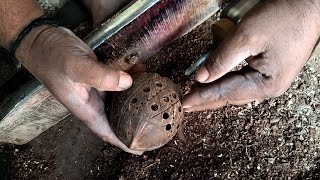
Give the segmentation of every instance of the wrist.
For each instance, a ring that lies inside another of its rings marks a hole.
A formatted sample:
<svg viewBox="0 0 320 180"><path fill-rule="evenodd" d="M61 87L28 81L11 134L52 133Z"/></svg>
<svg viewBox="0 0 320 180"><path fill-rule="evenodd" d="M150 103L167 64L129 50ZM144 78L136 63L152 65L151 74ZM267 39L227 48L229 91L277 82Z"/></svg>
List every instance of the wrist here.
<svg viewBox="0 0 320 180"><path fill-rule="evenodd" d="M23 3L19 2L19 4L13 4L19 6L17 7L11 7L10 5L0 6L0 10L4 12L8 12L7 14L3 13L0 13L0 25L3 27L0 27L0 43L4 48L9 49L10 44L14 41L25 27L31 22L35 19L36 19L44 15L44 13L37 3L36 4L36 0L31 2L27 2ZM10 12L8 11L12 11L14 12Z"/></svg>
<svg viewBox="0 0 320 180"><path fill-rule="evenodd" d="M33 54L42 53L40 52L36 52L39 51L37 44L37 40L38 41L43 38L42 35L43 33L52 28L57 28L55 27L50 25L46 25L46 24L34 28L31 30L29 34L27 34L21 42L15 54L17 59L28 69L29 69L28 66L29 64L33 64L32 59L33 61Z"/></svg>

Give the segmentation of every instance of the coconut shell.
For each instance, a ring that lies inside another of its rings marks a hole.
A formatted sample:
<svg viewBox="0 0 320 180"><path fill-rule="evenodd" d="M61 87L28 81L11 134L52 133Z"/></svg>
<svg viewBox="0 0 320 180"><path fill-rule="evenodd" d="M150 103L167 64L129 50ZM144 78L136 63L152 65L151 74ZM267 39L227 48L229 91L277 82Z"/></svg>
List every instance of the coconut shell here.
<svg viewBox="0 0 320 180"><path fill-rule="evenodd" d="M121 141L131 149L134 150L148 151L156 149L168 143L175 135L183 118L183 109L181 105L181 99L182 97L178 86L169 79L154 73L144 73L134 77L134 82L131 88L125 91L114 94L111 107L110 108L110 123L115 133Z"/></svg>

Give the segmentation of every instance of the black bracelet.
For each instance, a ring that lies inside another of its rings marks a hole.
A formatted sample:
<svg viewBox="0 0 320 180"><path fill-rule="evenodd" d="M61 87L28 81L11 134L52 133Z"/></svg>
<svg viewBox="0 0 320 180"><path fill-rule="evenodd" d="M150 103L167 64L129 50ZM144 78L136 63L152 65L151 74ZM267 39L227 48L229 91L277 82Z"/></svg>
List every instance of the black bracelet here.
<svg viewBox="0 0 320 180"><path fill-rule="evenodd" d="M29 25L25 27L15 40L10 44L9 51L14 57L17 49L25 37L30 33L33 28L38 27L42 25L47 25L58 26L58 22L55 20L51 18L44 17L40 17L32 21Z"/></svg>

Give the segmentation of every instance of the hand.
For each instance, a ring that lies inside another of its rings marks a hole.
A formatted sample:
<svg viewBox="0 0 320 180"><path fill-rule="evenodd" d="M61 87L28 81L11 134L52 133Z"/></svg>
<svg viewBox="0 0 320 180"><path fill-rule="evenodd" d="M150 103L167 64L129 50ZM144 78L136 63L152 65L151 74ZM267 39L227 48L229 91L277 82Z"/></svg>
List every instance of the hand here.
<svg viewBox="0 0 320 180"><path fill-rule="evenodd" d="M209 83L203 88L194 90L184 98L183 105L186 112L203 110L222 107L228 104L237 105L242 105L257 100L279 96L285 92L306 63L319 37L319 2L315 1L307 1L293 0L291 1L279 0L273 1L264 1L244 18L234 33L228 38L213 52L206 64L197 71L196 76L197 80L201 83ZM249 64L241 70L229 72L243 61L245 61Z"/></svg>
<svg viewBox="0 0 320 180"><path fill-rule="evenodd" d="M29 71L42 82L55 97L76 116L84 122L91 130L105 141L110 143L122 149L127 152L135 154L142 154L142 152L134 151L127 148L117 137L114 133L109 124L105 111L106 91L121 91L130 87L132 83L132 77L124 72L113 69L99 62L93 51L82 41L69 30L61 27L42 26L32 30L30 34L25 38L19 48L17 49L16 56Z"/></svg>

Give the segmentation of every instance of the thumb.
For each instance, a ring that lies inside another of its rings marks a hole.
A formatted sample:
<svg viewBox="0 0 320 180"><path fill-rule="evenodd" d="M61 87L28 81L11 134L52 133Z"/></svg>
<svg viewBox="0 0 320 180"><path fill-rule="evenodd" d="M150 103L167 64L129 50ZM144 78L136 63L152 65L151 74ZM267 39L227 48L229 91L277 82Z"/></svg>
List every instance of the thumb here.
<svg viewBox="0 0 320 180"><path fill-rule="evenodd" d="M209 83L218 79L230 71L238 65L249 57L258 55L261 51L261 42L251 36L249 37L245 32L238 30L234 32L231 36L224 40L220 45L215 51L211 52L210 56L207 62L197 71L196 76L197 80L202 83Z"/></svg>
<svg viewBox="0 0 320 180"><path fill-rule="evenodd" d="M87 85L95 88L100 91L122 91L127 89L131 86L133 81L131 76L127 73L119 70L114 69L102 63L97 61L95 57L94 60L88 60L83 63L80 63L79 68L74 68L72 75L74 77L70 77L75 81L79 83L83 83Z"/></svg>
<svg viewBox="0 0 320 180"><path fill-rule="evenodd" d="M206 110L207 109L216 109L224 106L228 104L235 105L241 105L246 104L253 101L263 99L270 96L269 92L270 88L266 87L266 83L267 79L263 78L265 77L257 71L248 67L251 70L243 71L231 72L219 80L209 84L206 87L193 91L183 99L183 106L186 112Z"/></svg>

